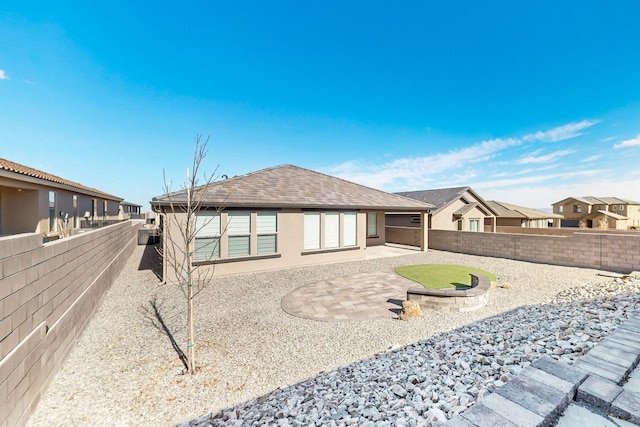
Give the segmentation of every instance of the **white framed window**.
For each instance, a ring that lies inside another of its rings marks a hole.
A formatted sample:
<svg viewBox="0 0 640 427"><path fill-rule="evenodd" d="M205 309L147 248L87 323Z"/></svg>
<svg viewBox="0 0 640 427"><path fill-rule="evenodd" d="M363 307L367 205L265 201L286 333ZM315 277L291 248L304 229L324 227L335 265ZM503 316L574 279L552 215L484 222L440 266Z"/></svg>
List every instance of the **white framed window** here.
<svg viewBox="0 0 640 427"><path fill-rule="evenodd" d="M580 205L574 205L573 208L573 212L576 213L581 213L582 211L582 206Z"/></svg>
<svg viewBox="0 0 640 427"><path fill-rule="evenodd" d="M303 250L308 251L337 249L343 247L357 247L357 212L340 212L332 211L323 213L317 212L304 212L304 243Z"/></svg>
<svg viewBox="0 0 640 427"><path fill-rule="evenodd" d="M617 205L612 205L612 209L613 211L617 211Z"/></svg>
<svg viewBox="0 0 640 427"><path fill-rule="evenodd" d="M378 235L378 230L377 213L373 212L375 213L367 213L367 237L374 237Z"/></svg>
<svg viewBox="0 0 640 427"><path fill-rule="evenodd" d="M237 212L229 212L227 216L228 220L227 225L228 245L228 256L246 256L250 254L250 241L251 229L250 212L242 211Z"/></svg>
<svg viewBox="0 0 640 427"><path fill-rule="evenodd" d="M72 197L73 217L73 226L74 228L78 228L79 224L78 223L78 195L73 195Z"/></svg>
<svg viewBox="0 0 640 427"><path fill-rule="evenodd" d="M205 261L220 258L220 240L221 228L220 213L216 212L206 212L197 212L194 223L195 228L194 257L194 261Z"/></svg>
<svg viewBox="0 0 640 427"><path fill-rule="evenodd" d="M325 248L329 249L332 248L336 248L340 246L340 214L337 212L326 212L325 215L325 225L324 229L325 243Z"/></svg>
<svg viewBox="0 0 640 427"><path fill-rule="evenodd" d="M49 191L49 232L53 232L57 231L56 210L56 193L53 191Z"/></svg>
<svg viewBox="0 0 640 427"><path fill-rule="evenodd" d="M345 212L343 216L343 246L357 246L357 212Z"/></svg>
<svg viewBox="0 0 640 427"><path fill-rule="evenodd" d="M557 207L557 212L559 213L563 213L564 209L564 207L565 206L561 205Z"/></svg>
<svg viewBox="0 0 640 427"><path fill-rule="evenodd" d="M309 250L320 249L320 223L321 216L319 212L304 212L304 250Z"/></svg>
<svg viewBox="0 0 640 427"><path fill-rule="evenodd" d="M619 205L619 211L624 211L625 209L624 205Z"/></svg>
<svg viewBox="0 0 640 427"><path fill-rule="evenodd" d="M459 231L463 231L463 222L461 219L457 221L457 230Z"/></svg>
<svg viewBox="0 0 640 427"><path fill-rule="evenodd" d="M476 232L480 231L479 228L480 219L470 219L469 223L470 227L471 228L469 228L471 232Z"/></svg>
<svg viewBox="0 0 640 427"><path fill-rule="evenodd" d="M263 254L276 253L277 249L277 212L258 212L256 219L257 247L257 255Z"/></svg>

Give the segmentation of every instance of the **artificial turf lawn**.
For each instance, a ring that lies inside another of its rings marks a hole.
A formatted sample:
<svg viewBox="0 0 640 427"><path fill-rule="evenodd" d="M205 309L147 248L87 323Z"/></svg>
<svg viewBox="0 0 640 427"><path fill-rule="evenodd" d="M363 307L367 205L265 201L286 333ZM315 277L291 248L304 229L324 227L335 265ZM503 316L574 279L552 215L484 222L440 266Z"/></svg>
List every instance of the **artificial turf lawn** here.
<svg viewBox="0 0 640 427"><path fill-rule="evenodd" d="M428 289L461 288L468 288L471 284L471 280L470 273L486 275L492 282L496 282L496 276L489 272L479 269L465 266L453 265L425 264L415 265L397 267L395 270L399 275L419 283Z"/></svg>

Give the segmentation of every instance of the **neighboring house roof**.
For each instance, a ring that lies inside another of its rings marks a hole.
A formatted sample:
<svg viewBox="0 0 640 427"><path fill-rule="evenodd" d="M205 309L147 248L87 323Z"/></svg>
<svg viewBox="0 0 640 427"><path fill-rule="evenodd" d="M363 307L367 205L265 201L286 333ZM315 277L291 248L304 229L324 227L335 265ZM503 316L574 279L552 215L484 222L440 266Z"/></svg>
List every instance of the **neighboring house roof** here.
<svg viewBox="0 0 640 427"><path fill-rule="evenodd" d="M597 213L593 213L586 218L592 218L598 216L598 214L602 214L609 217L613 218L617 220L624 220L628 219L627 217L608 211L602 210L598 210Z"/></svg>
<svg viewBox="0 0 640 427"><path fill-rule="evenodd" d="M399 195L420 201L434 205L435 209L431 213L435 215L455 201L463 197L464 193L469 192L490 214L496 215L492 208L477 194L470 187L466 186L467 187L458 187L437 189L416 191L397 192L395 194Z"/></svg>
<svg viewBox="0 0 640 427"><path fill-rule="evenodd" d="M121 201L122 198L103 192L94 188L88 187L78 183L32 168L1 158L0 159L0 176L5 171L4 175L17 180L29 181L44 185L48 183L58 184L58 186L70 187L80 193L96 196L110 200ZM46 181L46 183L40 182L41 181Z"/></svg>
<svg viewBox="0 0 640 427"><path fill-rule="evenodd" d="M283 207L308 208L361 209L408 211L427 210L433 207L432 205L396 195L293 165L281 165L201 186L196 191L204 192L202 199L205 206L228 207L268 207L272 208ZM172 202L179 205L186 202L186 190L155 197L151 202L152 206L167 206Z"/></svg>
<svg viewBox="0 0 640 427"><path fill-rule="evenodd" d="M498 213L497 217L508 218L531 219L560 219L565 218L561 215L541 211L529 208L498 201L490 200L486 202Z"/></svg>
<svg viewBox="0 0 640 427"><path fill-rule="evenodd" d="M597 199L604 201L606 205L607 204L611 205L618 204L640 205L640 203L638 202L633 201L619 198L615 197L600 197Z"/></svg>
<svg viewBox="0 0 640 427"><path fill-rule="evenodd" d="M141 207L143 206L141 205L130 202L125 201L121 201L120 204L120 205L124 206Z"/></svg>
<svg viewBox="0 0 640 427"><path fill-rule="evenodd" d="M479 207L479 203L475 202L473 202L465 205L461 207L452 214L462 216L474 209L478 207Z"/></svg>
<svg viewBox="0 0 640 427"><path fill-rule="evenodd" d="M554 203L551 205L564 204L565 201L573 200L590 205L602 204L607 205L621 204L636 205L640 205L640 202L630 201L632 200L623 199L615 197L602 197L584 196L582 197L569 197Z"/></svg>

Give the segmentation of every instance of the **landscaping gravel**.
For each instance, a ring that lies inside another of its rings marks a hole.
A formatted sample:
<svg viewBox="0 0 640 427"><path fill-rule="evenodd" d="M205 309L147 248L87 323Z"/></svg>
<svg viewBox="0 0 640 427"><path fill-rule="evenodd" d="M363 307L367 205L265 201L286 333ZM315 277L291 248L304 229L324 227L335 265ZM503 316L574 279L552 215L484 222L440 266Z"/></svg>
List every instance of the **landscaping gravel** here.
<svg viewBox="0 0 640 427"><path fill-rule="evenodd" d="M147 320L151 301L156 300L163 319L181 347L185 347L184 302L175 286L160 286L139 246L43 397L30 421L30 425L169 425L196 419L192 425L325 425L428 425L466 409L544 353L569 362L589 349L639 306L640 279L626 281L598 276L598 270L554 266L434 251L397 257L334 264L220 278L197 297L196 306L197 364L202 367L196 375L185 375L168 338ZM491 291L489 304L481 310L465 313L426 312L423 317L409 320L380 319L357 322L320 322L293 317L280 310L282 296L302 285L354 273L381 270L414 263L463 264L496 273L499 287Z"/></svg>

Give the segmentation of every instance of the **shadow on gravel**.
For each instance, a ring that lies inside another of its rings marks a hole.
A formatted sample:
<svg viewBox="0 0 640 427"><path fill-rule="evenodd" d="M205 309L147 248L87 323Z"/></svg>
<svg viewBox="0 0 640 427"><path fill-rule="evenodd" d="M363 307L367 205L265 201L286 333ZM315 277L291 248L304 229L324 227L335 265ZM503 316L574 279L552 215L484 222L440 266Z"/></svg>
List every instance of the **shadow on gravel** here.
<svg viewBox="0 0 640 427"><path fill-rule="evenodd" d="M186 370L188 369L188 360L185 353L184 353L175 340L171 331L165 322L160 311L161 306L158 302L155 296L153 299L149 301L149 305L143 305L142 310L146 319L156 328L162 333L167 336L175 352Z"/></svg>
<svg viewBox="0 0 640 427"><path fill-rule="evenodd" d="M159 280L162 280L162 260L160 255L157 249L157 245L146 245L138 267L138 271L147 270L151 270Z"/></svg>

